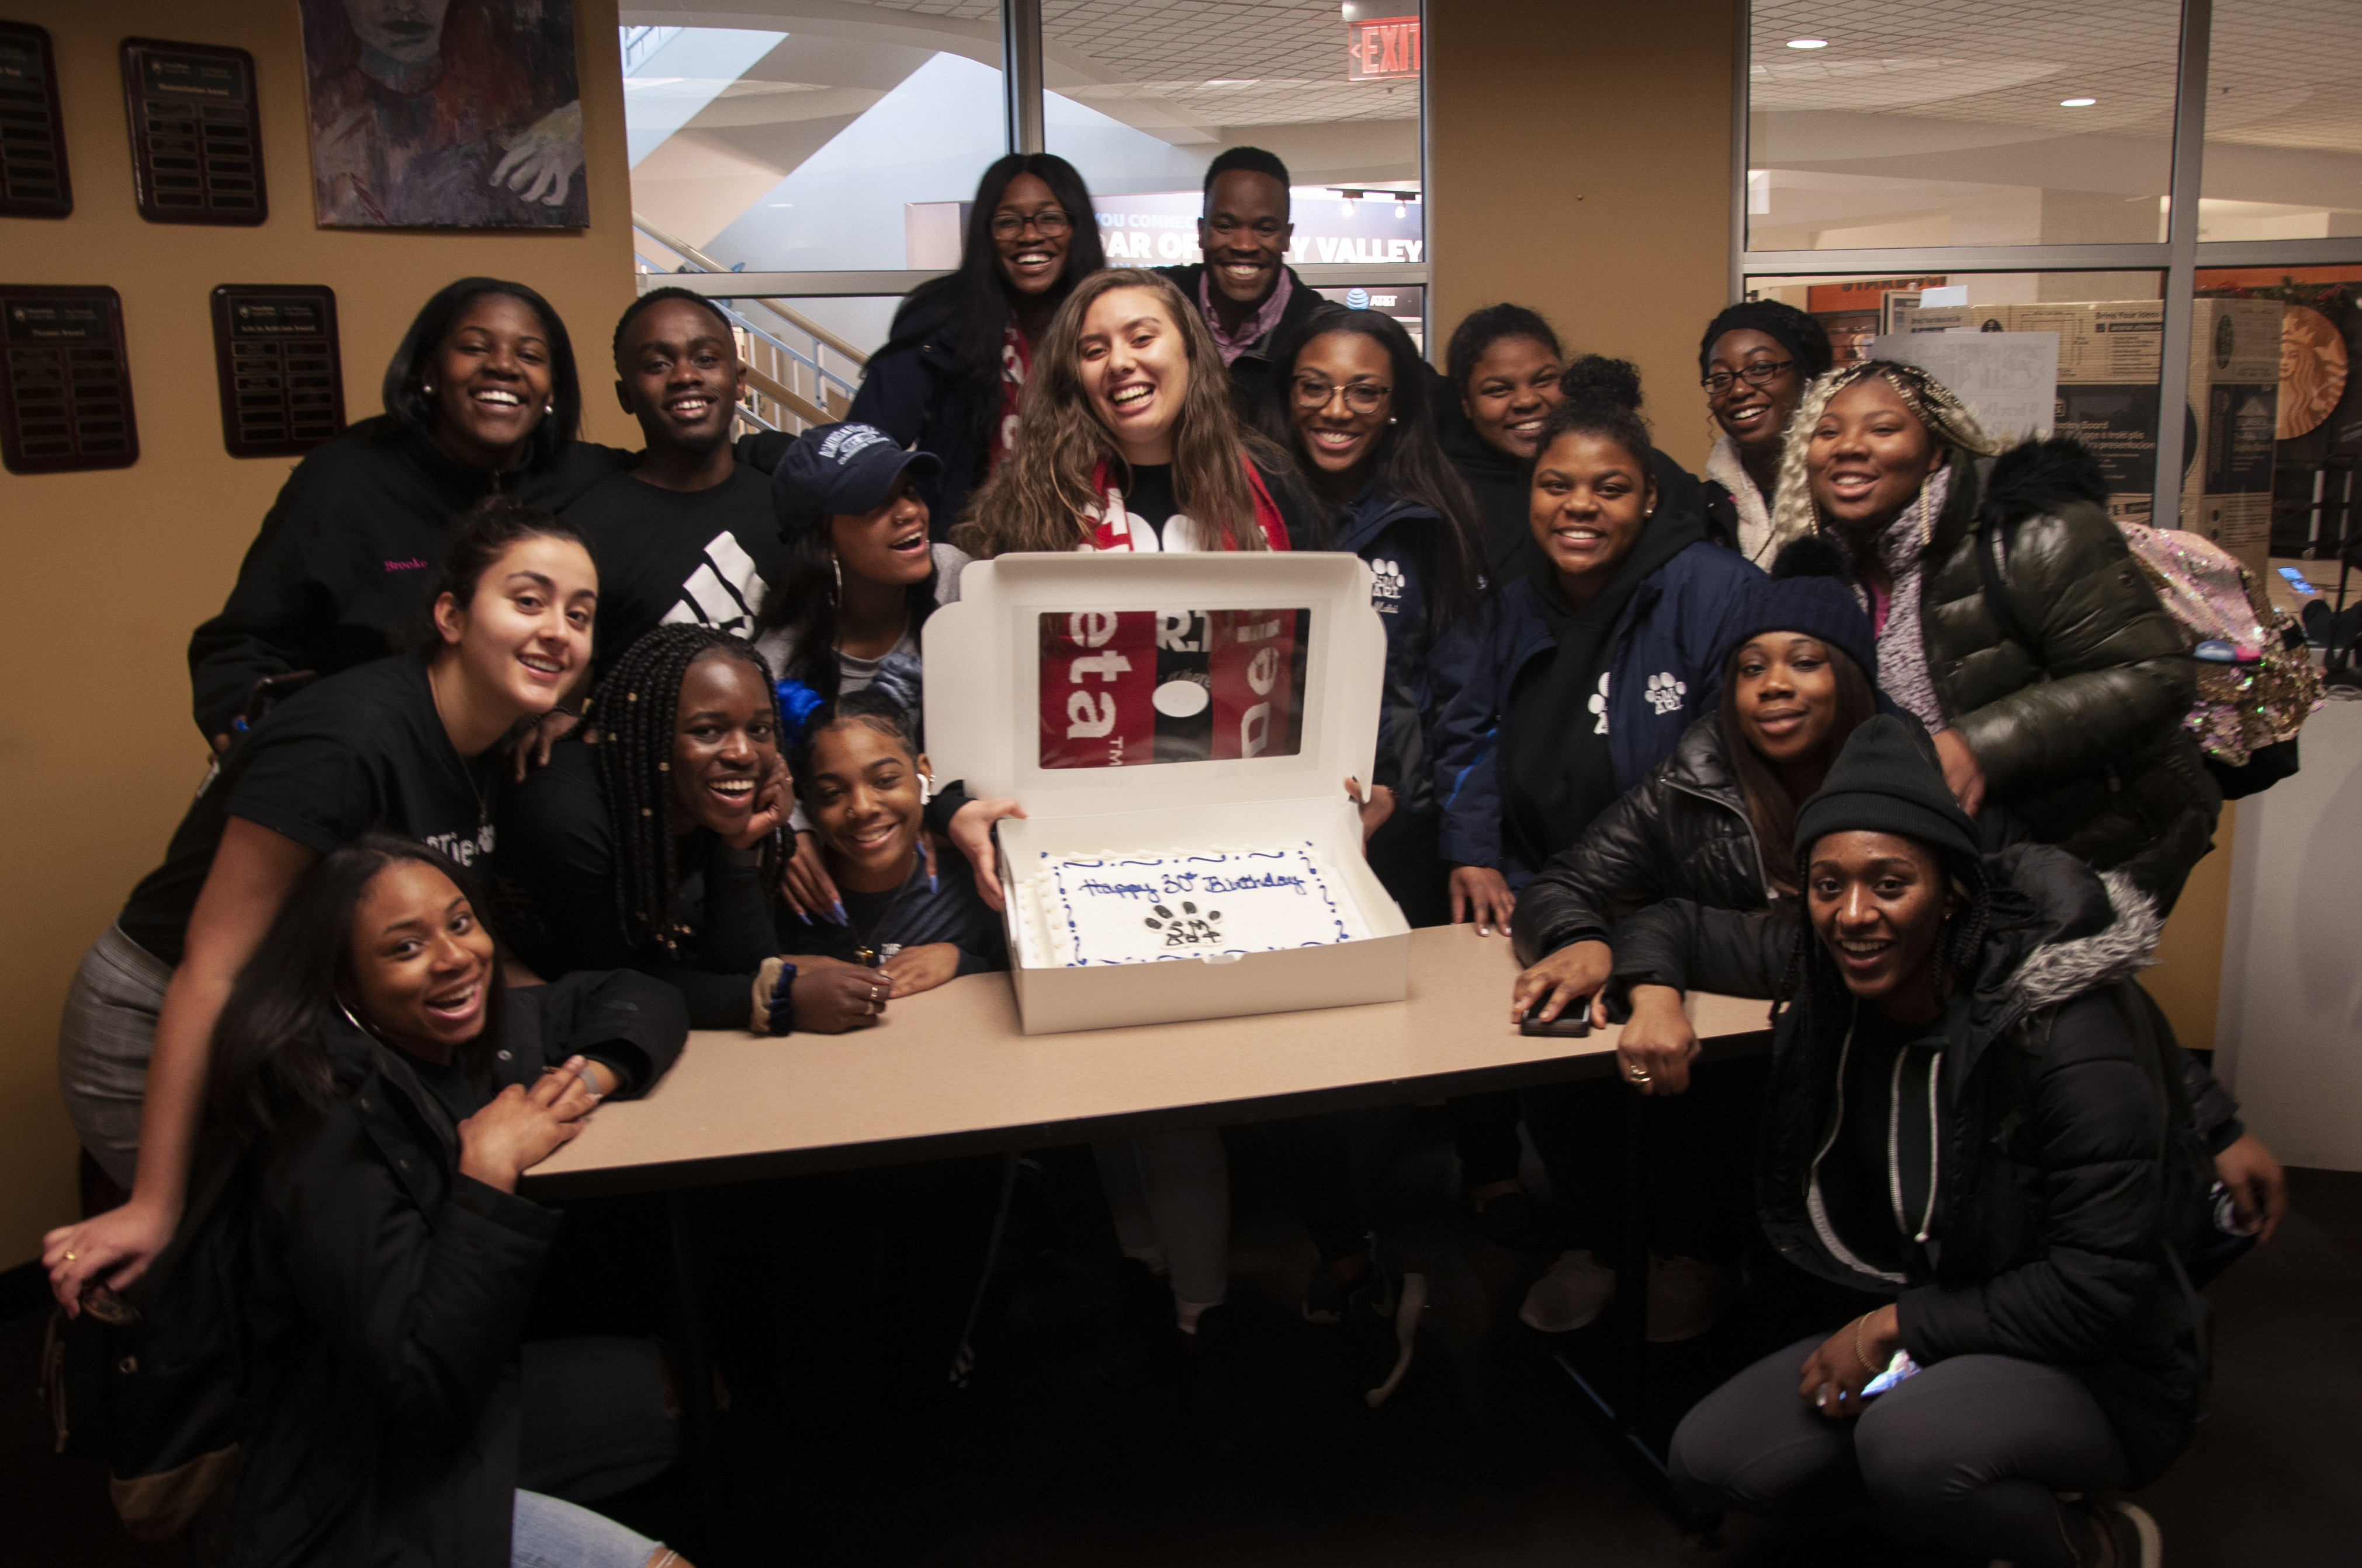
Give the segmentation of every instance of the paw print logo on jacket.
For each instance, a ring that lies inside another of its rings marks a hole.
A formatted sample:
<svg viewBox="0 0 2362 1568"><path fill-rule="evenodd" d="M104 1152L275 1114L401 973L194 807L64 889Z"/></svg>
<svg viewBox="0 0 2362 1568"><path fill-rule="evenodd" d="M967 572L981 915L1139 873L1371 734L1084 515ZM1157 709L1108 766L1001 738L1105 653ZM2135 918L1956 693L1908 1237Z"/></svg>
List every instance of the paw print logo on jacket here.
<svg viewBox="0 0 2362 1568"><path fill-rule="evenodd" d="M1182 902L1179 914L1163 905L1153 905L1154 915L1142 920L1146 927L1164 936L1164 946L1170 948L1216 944L1220 938L1219 925L1222 917L1218 910L1208 910L1201 916L1195 903Z"/></svg>
<svg viewBox="0 0 2362 1568"><path fill-rule="evenodd" d="M1597 691L1587 702L1587 710L1597 717L1595 733L1602 735L1609 734L1608 703L1611 674L1604 671L1599 677Z"/></svg>
<svg viewBox="0 0 2362 1568"><path fill-rule="evenodd" d="M1661 716L1677 712L1683 706L1687 690L1685 683L1677 679L1669 672L1661 672L1649 677L1644 694L1655 712Z"/></svg>
<svg viewBox="0 0 2362 1568"><path fill-rule="evenodd" d="M1381 558L1369 562L1373 573L1372 605L1381 613L1398 613L1398 606L1405 591L1405 576L1397 562Z"/></svg>

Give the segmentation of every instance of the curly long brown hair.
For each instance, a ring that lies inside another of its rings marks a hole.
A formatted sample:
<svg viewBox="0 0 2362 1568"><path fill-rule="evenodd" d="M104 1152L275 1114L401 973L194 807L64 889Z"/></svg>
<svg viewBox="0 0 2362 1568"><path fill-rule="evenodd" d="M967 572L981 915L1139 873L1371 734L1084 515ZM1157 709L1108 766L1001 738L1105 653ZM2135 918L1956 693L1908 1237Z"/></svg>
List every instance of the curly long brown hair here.
<svg viewBox="0 0 2362 1568"><path fill-rule="evenodd" d="M1024 392L1014 446L977 492L950 537L955 545L979 559L1016 552L1070 552L1091 537L1094 526L1083 514L1105 500L1092 489L1094 472L1123 464L1112 433L1094 410L1080 378L1083 320L1096 301L1119 289L1150 293L1183 338L1190 374L1174 431L1175 498L1199 525L1225 535L1227 548L1252 552L1270 547L1255 520L1253 494L1242 458L1249 453L1284 463L1279 450L1242 424L1234 411L1228 372L1198 312L1171 280L1146 269L1117 269L1096 273L1076 285L1043 335Z"/></svg>

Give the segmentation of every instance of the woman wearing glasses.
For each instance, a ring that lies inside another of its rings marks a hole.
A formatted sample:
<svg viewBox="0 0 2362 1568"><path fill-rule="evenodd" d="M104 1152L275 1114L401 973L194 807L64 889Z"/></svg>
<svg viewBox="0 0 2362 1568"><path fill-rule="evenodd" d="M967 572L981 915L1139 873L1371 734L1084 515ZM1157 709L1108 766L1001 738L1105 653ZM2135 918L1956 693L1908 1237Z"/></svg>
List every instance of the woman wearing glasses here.
<svg viewBox="0 0 2362 1568"><path fill-rule="evenodd" d="M941 473L915 480L914 491L928 506L935 539L942 542L972 492L1012 448L1021 399L1041 335L1078 280L1106 267L1089 194L1075 168L1054 154L1020 152L994 161L979 181L957 270L912 291L896 314L888 344L872 357L846 419L883 429L899 444L938 455Z"/></svg>
<svg viewBox="0 0 2362 1568"><path fill-rule="evenodd" d="M1385 313L1323 303L1282 334L1272 357L1278 375L1261 415L1267 433L1287 449L1330 516L1334 549L1354 553L1372 566L1372 601L1387 632L1388 657L1374 795L1382 792L1392 811L1368 846L1372 866L1415 926L1448 921L1444 870L1434 849L1440 827L1428 766L1429 652L1437 636L1475 607L1481 545L1474 502L1435 437L1428 369L1402 325Z"/></svg>
<svg viewBox="0 0 2362 1568"><path fill-rule="evenodd" d="M1728 307L1709 324L1700 345L1700 371L1711 414L1721 432L1707 461L1704 507L1708 536L1768 570L1780 545L1788 542L1773 522L1773 505L1786 431L1809 382L1831 368L1832 352L1826 330L1816 318L1784 302L1750 301Z"/></svg>

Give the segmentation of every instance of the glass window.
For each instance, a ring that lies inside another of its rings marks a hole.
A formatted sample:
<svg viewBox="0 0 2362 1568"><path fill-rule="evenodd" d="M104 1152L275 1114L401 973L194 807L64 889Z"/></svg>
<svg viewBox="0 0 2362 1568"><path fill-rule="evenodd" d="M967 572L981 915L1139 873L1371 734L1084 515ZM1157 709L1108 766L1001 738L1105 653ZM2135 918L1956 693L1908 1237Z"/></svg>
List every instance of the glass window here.
<svg viewBox="0 0 2362 1568"><path fill-rule="evenodd" d="M2200 235L2202 242L2362 236L2362 17L2350 0L2216 0L2213 16Z"/></svg>
<svg viewBox="0 0 2362 1568"><path fill-rule="evenodd" d="M2195 280L2202 301L2277 302L2281 312L2270 484L2270 554L2305 560L2334 556L2340 541L2356 532L2354 509L2362 497L2356 468L2362 466L2362 265L2306 268L2200 269Z"/></svg>
<svg viewBox="0 0 2362 1568"><path fill-rule="evenodd" d="M2179 0L2114 0L2093 7L1960 0L1757 0L1750 28L1747 247L1753 251L2023 244L2158 243L2163 239L2178 51ZM2341 0L2308 0L2325 10Z"/></svg>
<svg viewBox="0 0 2362 1568"><path fill-rule="evenodd" d="M622 29L634 211L728 268L765 270L902 269L910 266L910 206L968 200L984 168L1006 149L998 0L839 0L826 7L799 8L775 30L690 27L628 27Z"/></svg>
<svg viewBox="0 0 2362 1568"><path fill-rule="evenodd" d="M1148 0L1044 0L1045 138L1048 149L1074 161L1093 193L1111 265L1158 266L1195 262L1204 170L1216 152L1235 145L1257 146L1275 154L1291 171L1292 266L1421 263L1425 258L1420 149L1422 38L1417 0L1260 0L1219 5ZM1393 299L1386 308L1418 333L1421 290L1370 286Z"/></svg>
<svg viewBox="0 0 2362 1568"><path fill-rule="evenodd" d="M2153 512L2164 316L2161 272L2145 271L1897 277L1827 276L1749 279L1749 298L1777 299L1814 313L1828 329L1840 363L1882 355L1923 364L1954 387L1995 433L2042 430L2078 436L2098 457L2109 482L2111 513L2129 521L2147 521ZM2055 334L2056 362L2044 344L2036 359L2052 369L2047 389L2012 380L2016 367L2004 360L1985 370L1979 350L1930 348L1910 338L1958 334ZM1967 378L1981 373L1991 379L1972 384Z"/></svg>

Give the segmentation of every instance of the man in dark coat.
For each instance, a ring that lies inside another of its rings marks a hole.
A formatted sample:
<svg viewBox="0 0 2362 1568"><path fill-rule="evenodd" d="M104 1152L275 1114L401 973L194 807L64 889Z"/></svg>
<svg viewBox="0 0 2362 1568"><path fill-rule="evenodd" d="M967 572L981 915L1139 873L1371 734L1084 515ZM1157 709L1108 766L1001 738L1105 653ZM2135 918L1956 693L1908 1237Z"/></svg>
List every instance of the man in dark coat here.
<svg viewBox="0 0 2362 1568"><path fill-rule="evenodd" d="M1209 164L1205 181L1203 214L1197 227L1204 262L1158 269L1198 305L1231 375L1241 417L1252 420L1274 372L1268 351L1282 333L1321 302L1319 295L1285 263L1292 240L1288 170L1278 158L1260 148L1242 147L1226 149Z"/></svg>

